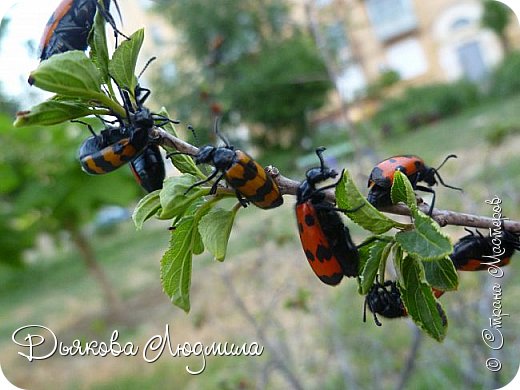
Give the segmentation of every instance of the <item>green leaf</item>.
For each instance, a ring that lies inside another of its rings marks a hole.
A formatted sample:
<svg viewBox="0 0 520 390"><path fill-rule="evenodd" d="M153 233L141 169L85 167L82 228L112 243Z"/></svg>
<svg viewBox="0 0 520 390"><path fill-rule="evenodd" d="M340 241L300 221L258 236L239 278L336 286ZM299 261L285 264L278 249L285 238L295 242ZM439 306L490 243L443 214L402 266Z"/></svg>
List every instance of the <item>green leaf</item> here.
<svg viewBox="0 0 520 390"><path fill-rule="evenodd" d="M451 290L456 290L458 286L458 275L454 267L452 260L447 256L435 261L426 261L422 263L425 271L425 275L426 279L431 286L444 291Z"/></svg>
<svg viewBox="0 0 520 390"><path fill-rule="evenodd" d="M97 67L100 73L102 79L105 84L110 85L109 67L108 69L109 61L109 55L108 51L105 25L106 27L106 21L103 15L99 11L98 9L95 16L93 29L89 37L90 55L91 60Z"/></svg>
<svg viewBox="0 0 520 390"><path fill-rule="evenodd" d="M194 232L194 240L193 244L192 253L195 255L199 255L203 253L205 249L205 247L200 233L198 229Z"/></svg>
<svg viewBox="0 0 520 390"><path fill-rule="evenodd" d="M16 127L20 127L36 125L48 126L64 122L68 120L79 118L92 114L92 110L86 104L79 102L62 101L48 100L37 105L26 111L21 111L17 113L16 119L13 125Z"/></svg>
<svg viewBox="0 0 520 390"><path fill-rule="evenodd" d="M182 216L188 207L195 201L207 193L207 189L193 188L187 194L186 191L198 180L193 175L185 174L180 176L171 177L165 180L163 187L160 193L160 199L162 210L159 216L160 219L170 219L174 217Z"/></svg>
<svg viewBox="0 0 520 390"><path fill-rule="evenodd" d="M182 173L187 173L195 176L203 180L206 177L200 170L189 155L179 154L169 157L175 167ZM161 127L165 130L174 136L174 137L179 138L178 134L173 123L169 122ZM159 113L161 115L165 116L169 118L169 115L166 109L163 107ZM165 147L168 153L177 151L174 148Z"/></svg>
<svg viewBox="0 0 520 390"><path fill-rule="evenodd" d="M347 216L357 224L365 229L370 231L375 234L380 234L386 232L392 228L397 228L402 229L407 227L407 225L397 222L387 217L371 205L360 192L353 181L348 171L349 170L345 170L340 182L336 187L336 200L339 208L351 210L355 209L361 205L364 205L353 213L347 213Z"/></svg>
<svg viewBox="0 0 520 390"><path fill-rule="evenodd" d="M395 171L391 192L391 197L394 204L399 202L403 202L411 209L417 208L416 199L414 191L412 186L407 176L400 171Z"/></svg>
<svg viewBox="0 0 520 390"><path fill-rule="evenodd" d="M359 287L359 293L365 295L366 295L372 286L381 263L386 260L390 252L393 242L388 240L385 236L385 239L376 238L371 242L367 244L362 243L359 248L360 258Z"/></svg>
<svg viewBox="0 0 520 390"><path fill-rule="evenodd" d="M152 217L159 211L161 207L160 200L160 190L157 190L150 193L141 199L135 208L133 213L132 218L137 229L141 229L145 221Z"/></svg>
<svg viewBox="0 0 520 390"><path fill-rule="evenodd" d="M185 213L187 215L194 215L194 237L193 246L192 250L193 254L198 255L204 252L205 248L199 230L200 219L209 212L214 205L216 200L211 201L207 201L202 197L196 199L188 208Z"/></svg>
<svg viewBox="0 0 520 390"><path fill-rule="evenodd" d="M130 39L122 42L115 51L109 64L109 72L119 86L128 90L133 93L137 84L137 79L135 75L135 71L137 60L144 38L144 29L140 29L130 36Z"/></svg>
<svg viewBox="0 0 520 390"><path fill-rule="evenodd" d="M205 246L214 256L216 260L223 261L225 257L229 238L236 214L236 209L229 211L221 208L217 208L212 210L201 219L198 228Z"/></svg>
<svg viewBox="0 0 520 390"><path fill-rule="evenodd" d="M101 91L100 86L102 82L99 72L93 62L81 51L71 51L54 55L48 59L41 62L38 68L32 72L29 78L29 82L39 88L51 92L66 96L77 98L96 99L100 97L106 97Z"/></svg>
<svg viewBox="0 0 520 390"><path fill-rule="evenodd" d="M446 335L447 327L446 316L442 308L434 297L430 286L425 281L424 271L420 261L411 256L405 258L395 259L395 264L399 271L400 278L399 287L402 299L409 315L418 326L437 341L442 341Z"/></svg>
<svg viewBox="0 0 520 390"><path fill-rule="evenodd" d="M192 265L192 254L194 245L196 238L197 230L193 223L194 219L193 214L182 218L173 231L170 242L170 247L165 253L161 261L161 280L164 291L170 298L173 304L187 312L190 310L190 293Z"/></svg>
<svg viewBox="0 0 520 390"><path fill-rule="evenodd" d="M453 248L449 238L441 230L436 222L416 208L412 212L415 226L415 230L404 231L398 232L395 236L396 241L404 251L417 256L424 260L433 260L443 258L452 252Z"/></svg>

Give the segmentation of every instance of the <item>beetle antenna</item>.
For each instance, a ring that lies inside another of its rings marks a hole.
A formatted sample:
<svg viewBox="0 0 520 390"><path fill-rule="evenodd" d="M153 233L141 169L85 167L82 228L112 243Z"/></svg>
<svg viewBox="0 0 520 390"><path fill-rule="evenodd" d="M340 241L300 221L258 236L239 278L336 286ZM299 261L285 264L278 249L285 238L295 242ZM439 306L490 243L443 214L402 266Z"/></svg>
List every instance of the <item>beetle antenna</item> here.
<svg viewBox="0 0 520 390"><path fill-rule="evenodd" d="M114 19L110 13L109 9L105 4L109 2L105 0L104 0L102 5L98 2L97 5L98 9L104 18L110 25L114 31L114 34L116 42L116 46L117 48L117 43L118 35L122 36L128 40L130 38L120 31L117 27ZM120 9L118 3L114 0L114 1L119 18L122 24L122 18Z"/></svg>
<svg viewBox="0 0 520 390"><path fill-rule="evenodd" d="M96 137L97 137L97 135L94 131L91 125L90 124L83 121L74 119L75 120L70 120L71 123L79 123L84 125L88 127L89 131Z"/></svg>
<svg viewBox="0 0 520 390"><path fill-rule="evenodd" d="M140 78L145 71L151 63L157 59L157 58L158 57L154 56L150 58L144 66L140 73L139 74L137 78L137 79L141 79Z"/></svg>
<svg viewBox="0 0 520 390"><path fill-rule="evenodd" d="M437 171L437 170L434 169L434 173L437 178L441 184L445 187L449 188L463 192L463 189L458 187L452 186L445 183L442 178ZM442 167L442 164L441 165Z"/></svg>
<svg viewBox="0 0 520 390"><path fill-rule="evenodd" d="M450 158L456 158L458 157L454 154L449 154L444 160L437 168L433 168L433 170L434 174L442 185L448 188L454 189L463 192L463 189L458 187L452 186L445 183L444 182L438 171Z"/></svg>
<svg viewBox="0 0 520 390"><path fill-rule="evenodd" d="M129 92L126 90L121 90L121 91L123 98L124 103L123 105L125 109L126 115L128 119L129 121L130 119L130 113L135 113L135 111L132 104Z"/></svg>
<svg viewBox="0 0 520 390"><path fill-rule="evenodd" d="M469 233L469 234L473 236L474 235L476 234L473 232L473 231L466 227L464 227L464 230Z"/></svg>
<svg viewBox="0 0 520 390"><path fill-rule="evenodd" d="M323 156L323 152L327 149L324 147L318 147L315 151L320 161L320 167L322 172L326 169Z"/></svg>
<svg viewBox="0 0 520 390"><path fill-rule="evenodd" d="M199 141L194 128L190 123L187 127L189 131L190 130L193 135L194 139L197 144L199 144Z"/></svg>
<svg viewBox="0 0 520 390"><path fill-rule="evenodd" d="M116 10L118 14L121 24L123 24L122 17L119 5L117 1L115 0L114 1L114 5L115 3Z"/></svg>
<svg viewBox="0 0 520 390"><path fill-rule="evenodd" d="M229 141L221 134L219 130L219 126L221 118L220 116L216 116L215 118L214 125L214 131L217 136L222 140L227 148L229 148L231 147Z"/></svg>
<svg viewBox="0 0 520 390"><path fill-rule="evenodd" d="M457 158L457 155L453 154L449 154L451 155L448 155L440 165L434 170L438 171L447 161L448 160L451 158Z"/></svg>

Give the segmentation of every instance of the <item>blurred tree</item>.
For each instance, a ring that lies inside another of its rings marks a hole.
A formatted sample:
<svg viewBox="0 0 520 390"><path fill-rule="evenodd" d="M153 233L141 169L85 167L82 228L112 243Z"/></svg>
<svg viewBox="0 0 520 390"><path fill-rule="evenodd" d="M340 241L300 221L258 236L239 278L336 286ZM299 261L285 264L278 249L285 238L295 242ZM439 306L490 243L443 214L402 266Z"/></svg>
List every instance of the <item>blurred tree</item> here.
<svg viewBox="0 0 520 390"><path fill-rule="evenodd" d="M281 0L234 0L209 2L202 0L181 0L173 2L158 0L156 10L167 17L180 34L179 45L175 52L175 67L174 77L162 75L156 82L155 93L163 98L164 103L176 108L181 118L205 127L210 127L212 116L225 112L237 114L232 117L254 125L253 137L259 146L292 146L308 133L306 118L309 112L322 106L331 86L326 70L312 41L290 21L286 2Z"/></svg>
<svg viewBox="0 0 520 390"><path fill-rule="evenodd" d="M64 236L58 233L66 232L77 249L87 268L100 284L111 313L116 313L118 306L118 299L96 258L92 242L84 233L82 228L102 206L110 204L127 205L136 198L140 190L127 170L121 170L110 175L90 176L81 171L76 155L76 151L83 138L87 135L87 131L77 126L61 125L43 129L29 128L14 129L10 123L13 119L1 114L0 119L0 175L3 179L0 183L0 244L2 248L0 255L0 261L4 263L19 263L23 250L31 248L38 234L47 233L57 238Z"/></svg>
<svg viewBox="0 0 520 390"><path fill-rule="evenodd" d="M498 35L505 53L510 52L511 46L506 31L506 29L509 23L512 13L511 9L502 3L494 0L484 0L484 10L481 19L481 24L485 27L490 29Z"/></svg>
<svg viewBox="0 0 520 390"><path fill-rule="evenodd" d="M267 130L254 132L253 137L261 146L273 146L285 142L282 146L297 144L299 139L308 135L307 118L308 112L323 105L326 94L331 86L326 70L316 52L312 40L300 33L294 31L291 37L279 42L267 42L260 51L245 58L237 66L237 74L230 88L233 94L233 106L245 117L252 121L269 126Z"/></svg>

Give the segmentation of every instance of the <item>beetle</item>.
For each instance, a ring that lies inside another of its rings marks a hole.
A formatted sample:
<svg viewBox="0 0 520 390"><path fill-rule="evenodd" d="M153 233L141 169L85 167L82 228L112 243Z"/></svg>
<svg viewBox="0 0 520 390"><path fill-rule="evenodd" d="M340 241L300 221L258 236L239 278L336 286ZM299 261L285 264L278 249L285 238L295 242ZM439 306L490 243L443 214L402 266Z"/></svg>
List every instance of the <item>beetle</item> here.
<svg viewBox="0 0 520 390"><path fill-rule="evenodd" d="M144 151L130 162L130 167L137 181L148 193L162 188L165 177L165 168L163 159L158 145L154 144L151 144L145 148Z"/></svg>
<svg viewBox="0 0 520 390"><path fill-rule="evenodd" d="M502 229L500 237L484 236L477 230L477 235L471 231L467 230L471 233L463 237L454 245L454 249L450 257L456 269L462 271L477 271L486 270L490 267L502 267L508 265L515 251L520 249L520 235ZM497 240L498 245L494 245L493 240ZM496 254L496 247L499 251Z"/></svg>
<svg viewBox="0 0 520 390"><path fill-rule="evenodd" d="M386 318L394 318L407 317L408 313L401 298L401 294L397 286L397 282L388 280L383 283L380 283L376 275L376 281L369 291L365 298L363 317L363 322L366 322L366 310L367 306L373 314L374 321L377 326L383 326L376 315L380 315ZM439 302L436 302L436 306L444 326L447 326L447 317ZM435 297L437 298L443 294L437 295L437 293L441 290L432 289Z"/></svg>
<svg viewBox="0 0 520 390"><path fill-rule="evenodd" d="M438 172L448 159L457 157L455 154L449 154L438 168L433 168L426 165L421 157L413 155L405 155L393 156L378 163L371 172L368 181L369 192L367 198L370 203L377 207L381 207L388 206L392 204L390 192L394 177L395 171L399 170L407 176L415 190L420 190L426 192L432 193L433 197L428 215L431 215L435 202L435 192L431 187L437 184L437 179L443 186L461 191L463 189L445 184ZM423 180L429 187L422 186L417 184Z"/></svg>
<svg viewBox="0 0 520 390"><path fill-rule="evenodd" d="M108 127L101 131L99 135L95 134L89 125L88 125L93 135L87 138L81 145L79 149L78 155L82 169L87 173L92 174L103 174L111 172L132 160L140 154L148 144L149 140L148 129L144 128L133 128L121 126L117 127Z"/></svg>
<svg viewBox="0 0 520 390"><path fill-rule="evenodd" d="M326 167L322 153L326 149L322 147L315 150L320 162L320 167L311 168L306 173L306 179L301 182L297 190L297 199L295 210L300 238L305 255L311 267L319 279L324 283L330 285L337 285L342 280L343 276L354 277L358 275L359 256L358 249L351 239L349 231L342 221L338 211L351 212L356 210L345 210L339 209L325 199L325 190L336 187L339 182L319 188L315 186L328 179L334 178L339 174L334 170Z"/></svg>
<svg viewBox="0 0 520 390"><path fill-rule="evenodd" d="M432 291L435 297L436 298L440 298L443 294L444 296L445 291L443 290L438 289L434 287L432 287Z"/></svg>
<svg viewBox="0 0 520 390"><path fill-rule="evenodd" d="M402 301L400 292L397 287L397 282L388 280L381 284L378 279L376 281L369 291L365 298L363 318L363 322L366 322L366 310L367 306L373 314L374 321L377 326L382 326L381 322L377 319L377 314L387 318L392 318L405 317L408 315L405 307Z"/></svg>
<svg viewBox="0 0 520 390"><path fill-rule="evenodd" d="M39 45L40 53L40 60L44 60L56 54L66 52L72 50L86 50L88 46L88 37L92 29L96 10L97 8L113 28L116 39L118 34L128 38L117 29L113 18L108 10L110 6L110 0L104 0L104 5L99 4L97 0L62 0L47 22ZM114 0L117 10L120 16L119 7L116 1Z"/></svg>
<svg viewBox="0 0 520 390"><path fill-rule="evenodd" d="M134 90L135 108L127 91L120 89L123 99L126 114L124 118L116 116L119 126L108 126L97 136L91 126L81 121L76 121L87 125L93 135L85 140L79 148L79 159L83 170L90 174L102 174L110 172L133 160L143 153L153 140L150 133L155 126L161 126L168 122L179 123L179 122L151 112L144 104L150 95L151 91L138 85ZM143 172L144 161L152 155L159 152L154 150L147 153L147 157L142 157L133 168L138 168L136 172ZM158 169L160 174L160 166L153 168ZM151 170L152 166L146 165Z"/></svg>
<svg viewBox="0 0 520 390"><path fill-rule="evenodd" d="M196 183L189 187L186 191L186 194L195 187L201 185L210 181L220 174L210 189L210 194L216 194L218 183L224 178L227 183L234 189L237 197L242 205L246 207L249 201L261 209L269 209L277 207L283 204L283 198L276 182L267 174L262 166L246 153L240 150L236 150L219 131L219 117L214 121L214 130L217 136L224 142L225 146L216 147L211 145L207 145L200 148L197 154L193 156L196 164L209 164L213 166L214 170L207 178ZM168 155L171 156L179 152L175 152Z"/></svg>

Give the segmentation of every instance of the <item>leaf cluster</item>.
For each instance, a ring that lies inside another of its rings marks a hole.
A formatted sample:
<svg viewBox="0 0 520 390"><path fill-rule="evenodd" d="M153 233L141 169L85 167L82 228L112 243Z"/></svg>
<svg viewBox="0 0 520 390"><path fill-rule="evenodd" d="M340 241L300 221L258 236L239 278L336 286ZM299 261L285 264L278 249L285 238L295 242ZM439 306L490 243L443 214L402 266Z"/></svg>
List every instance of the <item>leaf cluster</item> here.
<svg viewBox="0 0 520 390"><path fill-rule="evenodd" d="M391 194L393 203L404 202L411 210L412 224L402 224L387 217L372 206L358 190L347 170L336 190L336 197L339 208L352 209L364 205L360 209L347 215L357 224L374 234L360 245L359 292L366 295L374 283L376 276L385 274L387 260L391 257L397 275L398 287L404 304L409 315L417 325L433 338L440 341L445 337L447 329L446 316L442 307L436 300L432 291L432 287L443 291L456 289L458 285L458 277L452 262L448 256L453 250L450 240L440 229L436 222L419 210L412 186L406 175L399 171L395 173ZM392 229L398 229L394 235L385 234Z"/></svg>

